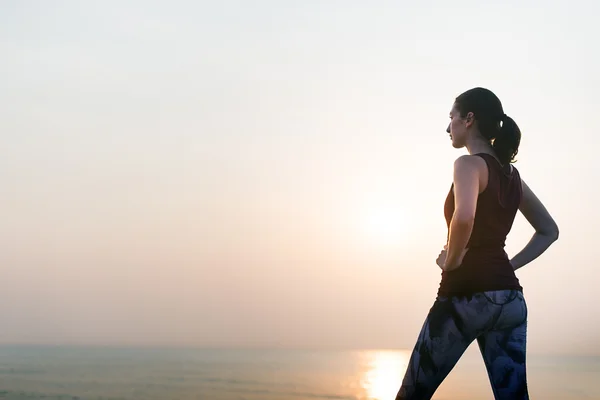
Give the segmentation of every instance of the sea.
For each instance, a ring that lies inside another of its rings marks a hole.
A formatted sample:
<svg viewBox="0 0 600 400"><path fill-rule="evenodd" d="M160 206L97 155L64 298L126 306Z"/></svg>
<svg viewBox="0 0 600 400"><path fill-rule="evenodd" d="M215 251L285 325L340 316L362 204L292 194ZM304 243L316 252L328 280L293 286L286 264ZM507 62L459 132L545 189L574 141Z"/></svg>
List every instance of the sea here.
<svg viewBox="0 0 600 400"><path fill-rule="evenodd" d="M0 346L0 399L21 400L29 399L62 400L250 400L393 400L398 390L410 354L409 350L305 350L261 349L207 349L61 346L20 346ZM528 373L529 391L532 399L600 399L600 356L528 355ZM473 345L466 353L439 388L433 398L437 400L494 399L481 356Z"/></svg>

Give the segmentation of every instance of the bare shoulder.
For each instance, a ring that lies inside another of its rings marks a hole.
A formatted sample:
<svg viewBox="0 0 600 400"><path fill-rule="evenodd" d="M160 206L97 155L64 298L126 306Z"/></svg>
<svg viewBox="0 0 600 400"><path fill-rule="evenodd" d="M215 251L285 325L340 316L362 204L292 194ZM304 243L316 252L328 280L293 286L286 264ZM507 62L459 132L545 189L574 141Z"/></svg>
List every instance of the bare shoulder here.
<svg viewBox="0 0 600 400"><path fill-rule="evenodd" d="M484 159L478 156L474 155L462 155L455 160L454 164L454 168L455 174L468 174L479 173L487 170L487 165Z"/></svg>

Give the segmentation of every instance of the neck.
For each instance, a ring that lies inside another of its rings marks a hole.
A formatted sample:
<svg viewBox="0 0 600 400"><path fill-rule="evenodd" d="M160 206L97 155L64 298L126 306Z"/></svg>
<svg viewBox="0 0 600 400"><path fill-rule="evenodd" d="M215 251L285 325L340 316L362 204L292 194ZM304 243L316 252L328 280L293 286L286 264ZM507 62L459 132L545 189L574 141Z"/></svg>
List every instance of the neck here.
<svg viewBox="0 0 600 400"><path fill-rule="evenodd" d="M474 135L467 140L466 147L469 153L469 154L486 153L494 155L493 148L489 142L479 135Z"/></svg>

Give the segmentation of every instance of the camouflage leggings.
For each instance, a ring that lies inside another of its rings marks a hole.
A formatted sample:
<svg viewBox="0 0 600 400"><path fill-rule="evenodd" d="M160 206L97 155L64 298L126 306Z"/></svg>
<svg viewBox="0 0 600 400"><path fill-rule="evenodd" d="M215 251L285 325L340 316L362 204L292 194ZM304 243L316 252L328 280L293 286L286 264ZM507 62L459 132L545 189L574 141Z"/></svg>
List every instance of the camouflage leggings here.
<svg viewBox="0 0 600 400"><path fill-rule="evenodd" d="M438 387L453 368L469 345L476 339L483 357L495 398L519 400L528 399L525 358L526 350L527 308L522 292L514 290L502 290L477 293L470 297L438 297L430 310L413 351L400 389L395 400L421 400L430 399Z"/></svg>

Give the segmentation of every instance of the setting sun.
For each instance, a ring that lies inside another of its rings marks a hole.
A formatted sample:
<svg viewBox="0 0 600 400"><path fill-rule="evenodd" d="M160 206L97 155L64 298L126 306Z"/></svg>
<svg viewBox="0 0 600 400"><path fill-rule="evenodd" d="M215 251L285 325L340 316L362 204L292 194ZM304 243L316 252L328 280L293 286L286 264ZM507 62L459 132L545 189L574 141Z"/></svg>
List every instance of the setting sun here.
<svg viewBox="0 0 600 400"><path fill-rule="evenodd" d="M374 208L368 211L364 219L364 230L367 237L377 244L386 245L392 245L401 241L406 235L410 228L410 219L408 215L399 208L384 207Z"/></svg>

